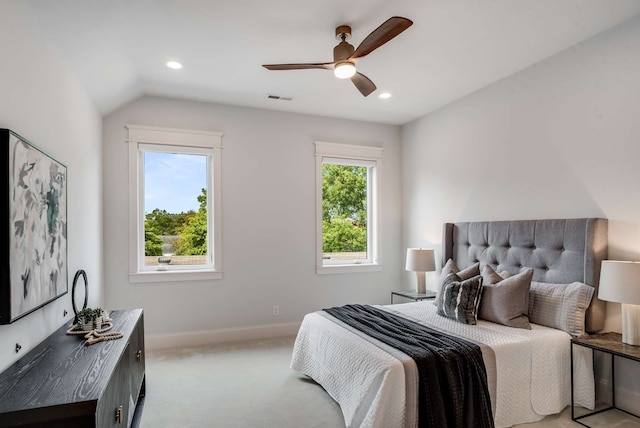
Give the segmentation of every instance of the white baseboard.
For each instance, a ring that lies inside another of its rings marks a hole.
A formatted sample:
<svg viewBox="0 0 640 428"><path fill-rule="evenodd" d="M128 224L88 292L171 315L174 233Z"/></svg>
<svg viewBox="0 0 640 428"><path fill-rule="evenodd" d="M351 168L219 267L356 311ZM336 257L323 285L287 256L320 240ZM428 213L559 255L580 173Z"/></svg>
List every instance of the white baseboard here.
<svg viewBox="0 0 640 428"><path fill-rule="evenodd" d="M302 322L286 323L251 326L233 328L165 334L155 334L145 335L145 349L150 350L172 348L188 347L247 340L271 338L296 335Z"/></svg>

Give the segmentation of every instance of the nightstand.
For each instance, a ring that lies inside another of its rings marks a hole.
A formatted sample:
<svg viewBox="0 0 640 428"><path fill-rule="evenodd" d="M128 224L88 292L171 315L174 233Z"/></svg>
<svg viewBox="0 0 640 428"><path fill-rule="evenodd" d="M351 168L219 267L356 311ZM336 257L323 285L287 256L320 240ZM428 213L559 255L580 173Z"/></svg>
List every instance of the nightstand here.
<svg viewBox="0 0 640 428"><path fill-rule="evenodd" d="M622 343L621 338L621 334L617 333L609 332L578 338L571 339L571 416L572 420L584 426L590 427L580 420L593 415L614 409L627 413L639 419L640 416L619 408L616 406L615 383L615 362L616 358L623 358L635 361L640 363L640 346L635 346ZM576 416L574 402L574 370L573 363L574 345L586 347L606 354L611 355L611 391L612 403L605 408L597 409L589 413Z"/></svg>
<svg viewBox="0 0 640 428"><path fill-rule="evenodd" d="M435 299L436 293L432 291L427 291L424 293L419 293L414 290L404 290L400 291L391 291L391 304L393 304L394 295L399 296L416 301L424 300L429 299Z"/></svg>

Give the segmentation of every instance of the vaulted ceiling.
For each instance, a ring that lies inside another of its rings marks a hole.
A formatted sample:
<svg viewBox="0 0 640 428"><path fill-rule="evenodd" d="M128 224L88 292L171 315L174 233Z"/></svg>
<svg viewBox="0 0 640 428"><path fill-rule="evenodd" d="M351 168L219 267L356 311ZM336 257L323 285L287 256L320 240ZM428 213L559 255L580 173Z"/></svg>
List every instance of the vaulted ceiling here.
<svg viewBox="0 0 640 428"><path fill-rule="evenodd" d="M145 94L395 124L404 124L640 14L640 0L345 0L108 0L24 0L24 8L46 40L78 77L102 113L106 115L128 102ZM357 62L357 68L377 85L378 90L364 98L351 82L335 78L330 70L269 71L262 64L332 61L336 26L352 26L351 44L356 47L372 31L392 16L402 16L414 21L410 28ZM169 60L179 60L184 66L179 70L168 69L165 64ZM293 99L289 101L270 99L269 94ZM391 98L379 99L380 92L390 92Z"/></svg>

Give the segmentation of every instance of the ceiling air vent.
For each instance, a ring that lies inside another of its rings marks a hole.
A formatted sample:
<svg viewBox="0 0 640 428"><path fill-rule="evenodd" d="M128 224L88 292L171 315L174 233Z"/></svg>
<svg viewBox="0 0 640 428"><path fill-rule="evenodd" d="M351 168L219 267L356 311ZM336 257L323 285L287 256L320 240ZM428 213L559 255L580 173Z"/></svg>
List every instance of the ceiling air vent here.
<svg viewBox="0 0 640 428"><path fill-rule="evenodd" d="M268 94L267 97L269 99L286 101L290 101L294 98L290 97L289 97L274 95Z"/></svg>

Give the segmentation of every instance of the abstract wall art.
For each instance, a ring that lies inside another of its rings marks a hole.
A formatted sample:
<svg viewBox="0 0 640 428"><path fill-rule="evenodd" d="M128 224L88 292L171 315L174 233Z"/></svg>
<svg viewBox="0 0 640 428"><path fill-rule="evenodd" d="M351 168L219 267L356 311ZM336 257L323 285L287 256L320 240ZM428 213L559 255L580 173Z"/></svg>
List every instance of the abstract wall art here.
<svg viewBox="0 0 640 428"><path fill-rule="evenodd" d="M0 324L8 324L47 304L68 292L67 253L67 170L66 166L49 156L27 140L9 129L0 129L0 244L9 249L9 257L0 259Z"/></svg>

